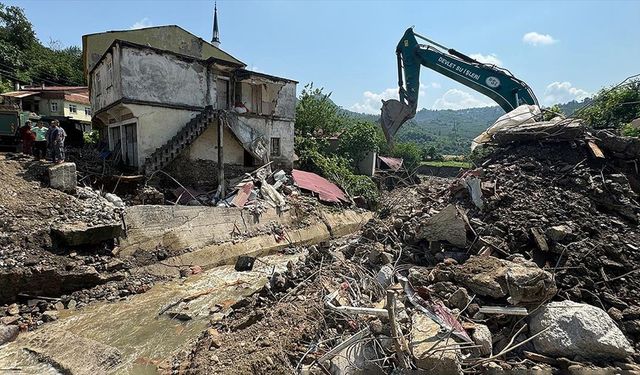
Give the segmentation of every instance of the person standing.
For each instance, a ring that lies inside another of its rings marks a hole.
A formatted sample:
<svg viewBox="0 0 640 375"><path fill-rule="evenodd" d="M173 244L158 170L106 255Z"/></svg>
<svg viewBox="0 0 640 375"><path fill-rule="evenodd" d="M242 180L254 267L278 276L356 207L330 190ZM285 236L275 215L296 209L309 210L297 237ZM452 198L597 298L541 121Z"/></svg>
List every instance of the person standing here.
<svg viewBox="0 0 640 375"><path fill-rule="evenodd" d="M35 139L35 135L32 130L31 125L31 121L26 121L25 123L19 130L20 137L22 141L22 153L26 155L31 155L32 151L33 143Z"/></svg>
<svg viewBox="0 0 640 375"><path fill-rule="evenodd" d="M51 123L52 127L48 133L48 141L50 145L52 153L52 161L55 163L60 163L64 162L65 157L64 152L64 141L66 137L66 133L63 128L59 127L59 121L54 119Z"/></svg>
<svg viewBox="0 0 640 375"><path fill-rule="evenodd" d="M44 121L39 121L36 127L32 128L32 130L35 134L34 152L34 156L39 160L46 158L47 150L47 138L48 128L44 126Z"/></svg>

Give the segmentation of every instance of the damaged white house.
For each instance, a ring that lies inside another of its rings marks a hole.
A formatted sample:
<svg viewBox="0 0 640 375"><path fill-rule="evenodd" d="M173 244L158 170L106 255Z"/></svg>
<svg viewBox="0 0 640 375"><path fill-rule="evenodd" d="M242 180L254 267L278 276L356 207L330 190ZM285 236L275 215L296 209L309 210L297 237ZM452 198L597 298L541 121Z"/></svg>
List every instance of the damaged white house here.
<svg viewBox="0 0 640 375"><path fill-rule="evenodd" d="M162 26L143 29L111 32L83 36L83 55L89 83L94 125L106 129L110 149L124 164L149 173L163 168L179 157L192 161L207 161L215 165L221 157L225 166L253 167L271 161L282 168L291 168L294 157L294 124L297 81L246 70L243 63L216 47L217 37L214 30L214 40L210 43L176 26ZM222 138L217 136L222 129Z"/></svg>

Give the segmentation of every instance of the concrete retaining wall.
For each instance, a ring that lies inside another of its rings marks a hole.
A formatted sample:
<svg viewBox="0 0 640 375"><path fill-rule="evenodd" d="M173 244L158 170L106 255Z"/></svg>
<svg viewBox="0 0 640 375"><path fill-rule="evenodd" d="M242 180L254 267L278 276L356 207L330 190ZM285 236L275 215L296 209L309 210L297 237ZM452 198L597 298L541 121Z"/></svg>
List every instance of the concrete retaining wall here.
<svg viewBox="0 0 640 375"><path fill-rule="evenodd" d="M205 269L220 265L233 263L240 255L261 256L266 255L292 245L310 245L352 233L360 229L372 216L372 212L359 212L348 210L336 212L321 209L315 217L306 213L300 216L293 210L278 214L272 208L259 216L251 215L248 211L236 208L173 206L135 206L127 208L126 219L128 235L121 243L121 256L131 255L137 251L154 251L158 245L173 250L192 249L184 254L166 259L160 264L155 264L145 267L141 271L164 275L178 275L180 267L198 265ZM291 228L285 230L287 240L277 239L271 231L272 222ZM294 223L299 223L303 215L310 224L303 227L293 227ZM243 232L248 235L234 238L233 230Z"/></svg>
<svg viewBox="0 0 640 375"><path fill-rule="evenodd" d="M271 220L286 226L294 222L296 214L291 210L278 214L275 210L270 209L258 216L252 215L249 211L237 208L192 206L141 205L128 207L125 212L126 236L121 242L121 255L131 255L137 251L152 251L159 247L163 247L171 250L198 249L208 245L217 244L232 240L236 232L254 234L269 230Z"/></svg>

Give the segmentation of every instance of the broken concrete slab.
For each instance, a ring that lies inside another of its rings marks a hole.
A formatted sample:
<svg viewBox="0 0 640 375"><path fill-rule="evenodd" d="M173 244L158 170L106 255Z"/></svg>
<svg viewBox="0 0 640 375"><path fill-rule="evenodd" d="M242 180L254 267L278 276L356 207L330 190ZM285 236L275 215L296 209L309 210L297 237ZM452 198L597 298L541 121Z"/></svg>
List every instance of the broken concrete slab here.
<svg viewBox="0 0 640 375"><path fill-rule="evenodd" d="M471 350L473 354L478 357L491 355L493 347L492 335L489 329L486 325L480 324L476 324L474 330L471 335L471 337L475 344L480 346Z"/></svg>
<svg viewBox="0 0 640 375"><path fill-rule="evenodd" d="M540 251L544 252L548 252L549 251L549 247L544 234L540 228L535 227L530 229L531 234L534 241L534 242Z"/></svg>
<svg viewBox="0 0 640 375"><path fill-rule="evenodd" d="M552 274L539 268L536 264L518 256L512 261L505 260L489 256L472 256L468 261L454 269L454 276L456 280L479 295L500 298L509 296L509 302L513 304L543 302L555 294L557 290L554 279Z"/></svg>
<svg viewBox="0 0 640 375"><path fill-rule="evenodd" d="M466 215L463 210L452 204L450 204L441 211L430 218L418 228L416 239L423 239L429 241L446 241L458 247L465 247L466 243Z"/></svg>
<svg viewBox="0 0 640 375"><path fill-rule="evenodd" d="M460 359L461 353L460 349L456 347L456 343L452 336L440 332L440 325L422 313L417 312L412 317L411 340L410 346L418 368L429 371L429 374L440 375L458 375L462 374Z"/></svg>
<svg viewBox="0 0 640 375"><path fill-rule="evenodd" d="M567 225L556 225L558 226L553 226L549 228L545 231L546 235L552 240L556 242L560 242L572 234L572 228Z"/></svg>
<svg viewBox="0 0 640 375"><path fill-rule="evenodd" d="M68 162L69 163L62 163L53 165L48 168L49 182L51 188L57 189L66 192L71 193L75 192L77 186L76 165L77 164Z"/></svg>
<svg viewBox="0 0 640 375"><path fill-rule="evenodd" d="M115 222L108 224L95 225L91 226L84 222L71 223L59 224L52 227L52 235L56 237L69 246L75 246L91 244L98 244L104 241L120 237L123 233L122 226L120 223Z"/></svg>
<svg viewBox="0 0 640 375"><path fill-rule="evenodd" d="M547 330L536 336L533 340L535 348L540 353L555 357L561 357L576 358L584 360L613 359L623 359L635 352L622 332L606 312L594 306L570 301L548 303L530 317L530 328L532 335L536 334L547 328Z"/></svg>

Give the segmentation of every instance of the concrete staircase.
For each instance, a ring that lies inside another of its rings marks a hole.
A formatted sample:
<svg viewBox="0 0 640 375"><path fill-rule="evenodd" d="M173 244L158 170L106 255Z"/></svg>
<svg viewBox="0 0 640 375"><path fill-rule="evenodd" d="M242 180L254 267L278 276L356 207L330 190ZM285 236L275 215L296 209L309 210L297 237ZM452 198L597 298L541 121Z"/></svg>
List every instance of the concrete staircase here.
<svg viewBox="0 0 640 375"><path fill-rule="evenodd" d="M149 175L158 170L162 169L175 159L181 152L195 141L213 121L218 115L216 110L211 106L207 106L202 112L192 119L173 137L166 143L154 151L150 156L145 159L144 169L146 174Z"/></svg>

